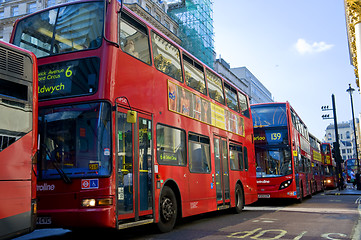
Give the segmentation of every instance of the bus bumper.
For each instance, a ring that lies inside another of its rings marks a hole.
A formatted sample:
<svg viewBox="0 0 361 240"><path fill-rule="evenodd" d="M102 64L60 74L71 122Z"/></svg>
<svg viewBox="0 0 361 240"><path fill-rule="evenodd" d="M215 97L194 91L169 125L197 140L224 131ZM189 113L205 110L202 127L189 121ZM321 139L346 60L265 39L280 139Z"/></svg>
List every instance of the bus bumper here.
<svg viewBox="0 0 361 240"><path fill-rule="evenodd" d="M113 207L103 207L101 208L70 209L42 210L38 211L37 223L37 227L42 228L54 227L71 228L87 228L91 227L102 228L115 228L115 212Z"/></svg>

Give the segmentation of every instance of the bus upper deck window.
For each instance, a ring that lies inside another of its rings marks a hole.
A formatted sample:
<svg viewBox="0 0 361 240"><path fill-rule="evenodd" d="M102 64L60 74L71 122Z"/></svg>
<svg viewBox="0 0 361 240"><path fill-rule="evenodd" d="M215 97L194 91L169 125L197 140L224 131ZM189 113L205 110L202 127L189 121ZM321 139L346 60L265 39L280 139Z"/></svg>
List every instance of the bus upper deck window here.
<svg viewBox="0 0 361 240"><path fill-rule="evenodd" d="M155 67L160 71L177 80L182 82L182 75L180 59L180 54L178 49L170 43L158 35L152 32L152 43L154 62Z"/></svg>
<svg viewBox="0 0 361 240"><path fill-rule="evenodd" d="M120 24L120 45L123 51L144 62L150 65L150 53L148 36L147 29L142 25L131 18L125 14L122 14L122 20Z"/></svg>

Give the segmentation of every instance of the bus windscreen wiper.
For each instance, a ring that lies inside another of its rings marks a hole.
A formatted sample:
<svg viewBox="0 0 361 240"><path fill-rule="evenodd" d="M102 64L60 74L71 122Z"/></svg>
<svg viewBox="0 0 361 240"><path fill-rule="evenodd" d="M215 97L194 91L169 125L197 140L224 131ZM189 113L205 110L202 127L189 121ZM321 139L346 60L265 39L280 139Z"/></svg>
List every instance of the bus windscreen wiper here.
<svg viewBox="0 0 361 240"><path fill-rule="evenodd" d="M52 158L50 151L46 145L44 144L41 145L45 148L45 150L48 157L49 157L50 161L61 177L64 181L64 182L68 184L72 183L72 181L64 171L60 168L59 167L58 163L55 158Z"/></svg>

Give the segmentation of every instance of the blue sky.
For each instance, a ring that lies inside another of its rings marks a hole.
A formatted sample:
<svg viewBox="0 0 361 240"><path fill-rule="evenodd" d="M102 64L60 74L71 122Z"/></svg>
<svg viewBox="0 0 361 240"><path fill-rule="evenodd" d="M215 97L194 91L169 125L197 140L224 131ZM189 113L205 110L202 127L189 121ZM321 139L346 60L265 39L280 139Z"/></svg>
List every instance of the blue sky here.
<svg viewBox="0 0 361 240"><path fill-rule="evenodd" d="M280 102L289 101L308 128L311 133L322 141L327 127L334 120L324 120L320 117L327 112L321 112L321 106L326 105L332 106L331 95L335 93L338 122L352 120L350 97L346 91L349 83L357 90L353 95L355 114L356 118L361 110L361 98L355 82L354 68L350 63L345 17L344 0L221 0L214 0L215 49L218 59L219 55L233 67L247 67L271 92L275 100Z"/></svg>

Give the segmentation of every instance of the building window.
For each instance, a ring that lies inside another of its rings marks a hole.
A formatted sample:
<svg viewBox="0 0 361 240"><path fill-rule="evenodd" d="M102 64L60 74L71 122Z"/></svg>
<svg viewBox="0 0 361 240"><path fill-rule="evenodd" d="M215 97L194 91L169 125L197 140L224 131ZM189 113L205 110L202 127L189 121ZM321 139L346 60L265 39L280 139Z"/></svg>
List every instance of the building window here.
<svg viewBox="0 0 361 240"><path fill-rule="evenodd" d="M0 19L3 19L4 17L4 11L0 11Z"/></svg>
<svg viewBox="0 0 361 240"><path fill-rule="evenodd" d="M161 21L161 16L158 14L156 14L156 19L159 21Z"/></svg>
<svg viewBox="0 0 361 240"><path fill-rule="evenodd" d="M330 133L328 133L328 140L332 140L332 134Z"/></svg>
<svg viewBox="0 0 361 240"><path fill-rule="evenodd" d="M169 22L167 21L165 21L165 26L168 30L170 27Z"/></svg>
<svg viewBox="0 0 361 240"><path fill-rule="evenodd" d="M350 139L350 132L348 130L346 133L346 138L349 139Z"/></svg>
<svg viewBox="0 0 361 240"><path fill-rule="evenodd" d="M19 14L19 7L17 6L15 6L11 8L11 16L13 17L14 16L18 16Z"/></svg>
<svg viewBox="0 0 361 240"><path fill-rule="evenodd" d="M49 7L52 6L56 4L56 1L54 0L47 0L47 5L45 6Z"/></svg>
<svg viewBox="0 0 361 240"><path fill-rule="evenodd" d="M146 11L150 13L151 13L151 7L148 5L146 5L145 8Z"/></svg>
<svg viewBox="0 0 361 240"><path fill-rule="evenodd" d="M36 11L37 7L36 6L36 2L31 2L33 3L29 3L27 6L27 13L32 13Z"/></svg>

